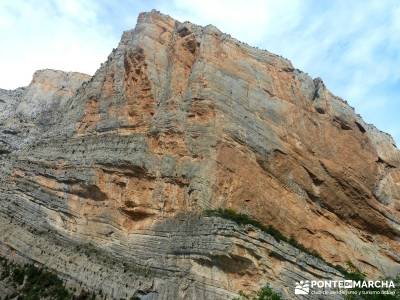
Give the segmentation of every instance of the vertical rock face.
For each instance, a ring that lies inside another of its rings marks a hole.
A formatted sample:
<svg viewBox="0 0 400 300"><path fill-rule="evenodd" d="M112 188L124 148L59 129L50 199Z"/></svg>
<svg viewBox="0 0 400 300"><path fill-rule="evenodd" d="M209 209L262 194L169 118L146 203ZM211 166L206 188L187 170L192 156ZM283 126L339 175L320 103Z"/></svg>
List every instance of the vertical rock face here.
<svg viewBox="0 0 400 300"><path fill-rule="evenodd" d="M89 75L73 72L66 72L48 69L36 71L29 86L12 90L6 90L0 89L0 152L8 153L18 149L24 144L31 142L53 127L60 114L64 113L65 105L70 98L74 95L82 83L90 79Z"/></svg>
<svg viewBox="0 0 400 300"><path fill-rule="evenodd" d="M349 261L372 278L400 273L400 154L391 137L364 122L345 101L331 94L320 79L313 79L295 68L284 58L243 44L211 26L201 27L187 22L181 23L156 11L140 14L135 30L125 31L120 42L94 76L48 70L36 72L30 86L12 91L0 90L1 121L0 152L0 249L2 256L34 261L56 271L71 285L80 285L91 290L100 290L109 298L137 296L143 299L232 299L240 290L253 291L267 282L287 297L293 298L294 281L315 278L338 278L342 275L322 261L266 234L251 226L241 227L220 218L201 216L204 209L230 208L249 215L266 225L272 225L288 236L293 236L310 250L316 250L328 263L344 265Z"/></svg>

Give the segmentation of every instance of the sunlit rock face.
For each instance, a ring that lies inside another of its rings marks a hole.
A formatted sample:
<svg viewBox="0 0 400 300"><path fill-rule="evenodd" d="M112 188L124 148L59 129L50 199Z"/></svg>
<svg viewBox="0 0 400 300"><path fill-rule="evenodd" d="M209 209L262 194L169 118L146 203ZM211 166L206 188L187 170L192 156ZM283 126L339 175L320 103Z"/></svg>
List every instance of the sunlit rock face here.
<svg viewBox="0 0 400 300"><path fill-rule="evenodd" d="M50 70L37 71L30 86L12 91L0 90L0 254L11 259L35 262L56 271L71 286L100 292L109 299L136 296L142 299L231 299L240 291L255 291L266 283L290 299L296 299L293 290L295 280L341 278L341 274L324 262L268 235L251 226L239 226L230 221L201 215L205 209L230 208L248 215L266 225L273 225L286 236L293 236L308 249L317 251L327 263L344 265L349 261L372 278L400 273L400 154L391 137L363 121L346 102L330 93L320 79L314 79L294 68L288 60L263 50L253 48L236 40L212 26L201 27L188 22L182 23L155 11L140 14L135 30L125 31L120 42L94 76Z"/></svg>

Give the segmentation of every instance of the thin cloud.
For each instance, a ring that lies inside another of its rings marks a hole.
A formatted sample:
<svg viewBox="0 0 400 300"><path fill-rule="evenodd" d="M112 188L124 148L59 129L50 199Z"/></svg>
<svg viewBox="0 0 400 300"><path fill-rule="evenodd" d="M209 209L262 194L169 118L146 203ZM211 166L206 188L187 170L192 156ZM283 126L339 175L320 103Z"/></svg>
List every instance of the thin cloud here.
<svg viewBox="0 0 400 300"><path fill-rule="evenodd" d="M223 31L232 34L237 38L250 44L256 45L262 42L266 32L273 28L280 27L280 30L289 30L295 27L298 21L299 13L302 9L301 1L297 0L283 0L279 1L263 0L249 0L245 1L237 0L223 0L219 1L207 0L202 1L188 0L175 0L171 3L161 3L159 7L161 10L182 21L189 20L194 23L202 25L213 24Z"/></svg>
<svg viewBox="0 0 400 300"><path fill-rule="evenodd" d="M188 20L202 25L213 24L225 32L249 44L274 52L290 59L296 67L315 77L321 77L334 93L349 101L366 120L395 136L396 140L400 141L398 121L400 82L400 6L396 0L353 0L322 1L316 0L227 0L213 1L177 0L167 1L155 0L127 1L83 0L64 1L60 0L34 0L20 1L6 0L0 2L0 32L3 42L0 48L0 88L13 88L29 83L32 73L38 68L50 68L93 73L117 44L122 31L134 27L137 15L141 11L156 8L182 21Z"/></svg>
<svg viewBox="0 0 400 300"><path fill-rule="evenodd" d="M0 10L0 33L3 42L0 51L0 63L2 67L0 74L0 87L5 88L15 88L19 86L28 84L34 71L43 68L51 68L69 71L79 71L92 74L100 65L117 41L117 38L112 39L106 34L110 31L109 24L102 25L96 22L96 8L95 1L86 1L84 5L79 1L7 1L1 3Z"/></svg>

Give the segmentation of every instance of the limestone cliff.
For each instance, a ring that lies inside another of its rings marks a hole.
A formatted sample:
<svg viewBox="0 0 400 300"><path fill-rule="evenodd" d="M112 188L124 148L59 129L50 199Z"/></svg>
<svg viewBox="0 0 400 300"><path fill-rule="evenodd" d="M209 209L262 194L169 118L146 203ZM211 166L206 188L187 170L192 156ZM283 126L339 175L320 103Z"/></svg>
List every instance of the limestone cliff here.
<svg viewBox="0 0 400 300"><path fill-rule="evenodd" d="M125 31L120 42L94 76L50 70L37 71L30 86L12 91L0 90L0 255L18 261L31 261L55 271L71 286L97 291L111 299L138 297L142 299L232 299L240 290L254 291L267 282L288 299L295 299L293 288L295 281L316 278L339 278L343 275L329 265L345 265L348 260L371 277L392 276L400 272L400 153L390 136L365 123L346 102L330 93L320 79L313 79L295 68L285 58L243 44L212 26L201 27L188 22L182 23L155 11L140 14L135 30ZM318 252L323 260L308 254L251 226L240 226L231 221L201 214L205 209L230 208L248 215L266 225L272 225L286 236L293 236L308 249Z"/></svg>

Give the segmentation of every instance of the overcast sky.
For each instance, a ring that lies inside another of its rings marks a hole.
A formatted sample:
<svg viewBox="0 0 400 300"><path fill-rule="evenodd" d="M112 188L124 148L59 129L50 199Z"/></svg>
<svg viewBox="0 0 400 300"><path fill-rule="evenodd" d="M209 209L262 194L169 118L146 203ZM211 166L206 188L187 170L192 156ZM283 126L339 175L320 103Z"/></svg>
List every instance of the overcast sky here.
<svg viewBox="0 0 400 300"><path fill-rule="evenodd" d="M139 12L155 8L181 21L187 20L202 25L213 24L223 31L247 43L281 55L291 60L294 66L316 77L321 77L332 92L348 101L367 122L374 123L378 128L390 133L400 144L400 1L396 0L248 0L241 1L231 0L174 0L170 1L152 0L127 0L123 1L89 0L0 0L0 88L10 89L29 84L33 72L38 69L51 68L93 74L119 41L122 31L134 27Z"/></svg>

